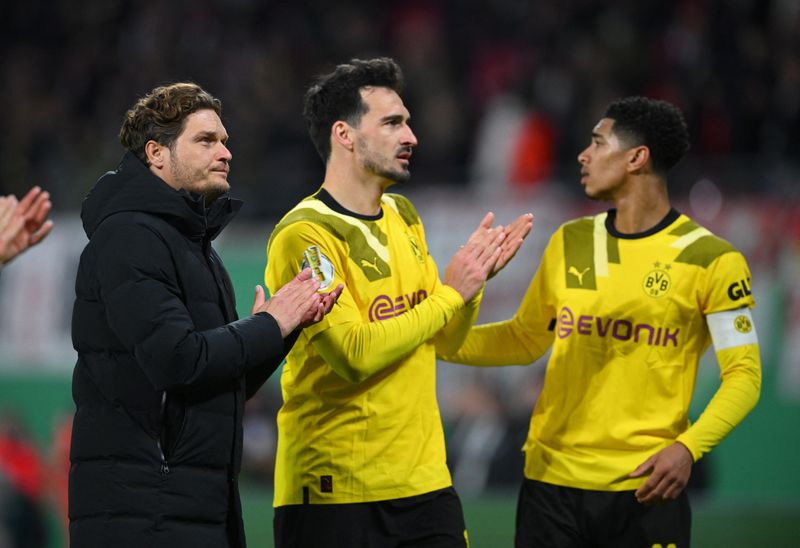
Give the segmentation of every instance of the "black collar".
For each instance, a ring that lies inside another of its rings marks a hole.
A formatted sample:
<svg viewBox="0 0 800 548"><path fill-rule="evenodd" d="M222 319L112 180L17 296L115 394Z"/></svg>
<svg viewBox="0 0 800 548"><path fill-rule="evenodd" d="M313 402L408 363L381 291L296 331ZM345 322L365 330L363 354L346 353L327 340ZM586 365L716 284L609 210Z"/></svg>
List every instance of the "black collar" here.
<svg viewBox="0 0 800 548"><path fill-rule="evenodd" d="M381 209L377 215L367 215L356 213L345 208L334 199L324 188L320 188L320 190L313 196L321 201L331 209L341 214L342 214L358 218L363 220L374 221L381 219L383 216L383 209Z"/></svg>
<svg viewBox="0 0 800 548"><path fill-rule="evenodd" d="M647 237L657 233L664 229L677 220L681 213L672 207L665 217L654 226L642 232L629 234L620 232L615 228L614 223L616 217L617 209L612 209L608 210L608 214L605 223L606 228L609 234L620 239L638 239Z"/></svg>

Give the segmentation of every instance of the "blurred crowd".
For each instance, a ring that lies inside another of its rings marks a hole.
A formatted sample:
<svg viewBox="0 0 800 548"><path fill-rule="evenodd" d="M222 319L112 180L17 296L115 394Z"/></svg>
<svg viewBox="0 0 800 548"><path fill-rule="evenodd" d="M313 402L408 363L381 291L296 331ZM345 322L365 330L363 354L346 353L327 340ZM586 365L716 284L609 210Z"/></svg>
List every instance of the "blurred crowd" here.
<svg viewBox="0 0 800 548"><path fill-rule="evenodd" d="M49 546L61 546L67 535L67 489L69 465L69 450L72 417L70 413L59 416L53 427L51 441L43 450L36 444L22 419L13 410L1 409L0 414L0 548L45 548Z"/></svg>
<svg viewBox="0 0 800 548"><path fill-rule="evenodd" d="M446 0L364 3L295 2L244 0L90 0L77 6L64 0L32 0L5 4L0 22L0 96L7 107L0 136L0 193L17 192L39 183L52 192L57 209L75 210L98 175L115 166L122 152L116 137L123 113L136 99L160 83L185 79L197 81L224 101L224 120L231 137L234 192L249 201L244 215L275 217L321 182L322 166L308 139L301 116L303 90L315 75L353 56L393 55L402 65L407 77L406 99L420 143L413 160L414 184L489 185L573 184L575 159L606 102L623 94L645 94L670 100L685 109L691 128L694 148L684 170L700 162L730 189L774 193L794 192L800 135L800 3L793 0L561 0L557 2Z"/></svg>

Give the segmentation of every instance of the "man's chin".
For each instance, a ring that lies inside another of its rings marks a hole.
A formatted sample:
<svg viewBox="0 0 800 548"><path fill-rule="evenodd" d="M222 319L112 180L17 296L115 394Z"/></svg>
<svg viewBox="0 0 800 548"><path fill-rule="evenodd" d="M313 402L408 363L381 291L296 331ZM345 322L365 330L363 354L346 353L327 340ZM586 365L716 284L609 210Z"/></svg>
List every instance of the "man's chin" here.
<svg viewBox="0 0 800 548"><path fill-rule="evenodd" d="M409 181L411 177L410 171L406 170L404 171L400 171L392 172L388 177L396 183L405 183Z"/></svg>
<svg viewBox="0 0 800 548"><path fill-rule="evenodd" d="M602 193L589 187L588 185L584 185L583 187L585 194L589 199L594 200L604 200Z"/></svg>
<svg viewBox="0 0 800 548"><path fill-rule="evenodd" d="M230 184L226 181L222 182L214 182L210 183L203 188L200 193L204 195L207 203L210 203L226 193L230 190Z"/></svg>

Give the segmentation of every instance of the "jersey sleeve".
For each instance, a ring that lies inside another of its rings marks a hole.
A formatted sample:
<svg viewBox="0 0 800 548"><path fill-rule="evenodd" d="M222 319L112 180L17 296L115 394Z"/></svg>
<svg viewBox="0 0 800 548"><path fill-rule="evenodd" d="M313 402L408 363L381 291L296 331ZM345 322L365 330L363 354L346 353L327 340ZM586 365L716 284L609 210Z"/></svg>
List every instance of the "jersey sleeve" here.
<svg viewBox="0 0 800 548"><path fill-rule="evenodd" d="M696 422L676 439L689 449L695 461L714 448L740 423L753 408L759 399L761 383L761 362L755 328L749 309L756 305L750 290L750 273L743 256L737 252L723 255L710 266L706 287L707 291L702 303L720 369L720 387Z"/></svg>
<svg viewBox="0 0 800 548"><path fill-rule="evenodd" d="M465 341L478 316L483 293L483 287L474 297L455 313L452 319L448 321L444 328L438 332L434 339L437 358L457 352Z"/></svg>
<svg viewBox="0 0 800 548"><path fill-rule="evenodd" d="M534 362L545 353L552 344L554 335L553 328L556 316L553 289L550 284L553 279L551 269L555 267L555 255L562 246L561 230L558 230L551 239L546 249L539 268L532 280L522 300L519 308L512 318L508 320L472 327L457 352L441 357L445 360L456 363L479 366L525 365Z"/></svg>
<svg viewBox="0 0 800 548"><path fill-rule="evenodd" d="M331 278L321 287L321 291L331 290L339 284L347 284L341 276L344 271L345 256L333 252L339 245L332 236L312 223L297 222L282 230L269 241L267 252L268 257L264 277L265 284L271 295L295 278L302 268L304 259L304 253L311 245L319 247L323 263L330 265ZM329 327L331 317L330 313L323 317L321 321L304 328L305 333L311 336ZM335 306L334 311L348 303L346 295L347 287Z"/></svg>
<svg viewBox="0 0 800 548"><path fill-rule="evenodd" d="M281 230L270 244L265 279L267 286L275 290L294 277L299 271L304 250L311 245L316 245L331 264L334 273L330 287L343 282L345 288L333 310L321 321L305 329L314 347L336 373L350 382L361 382L401 359L432 338L454 315L464 304L460 294L449 286L438 284L428 297L404 314L386 320L371 322L365 320L347 287L348 280L342 277L347 271L347 258L342 249L342 244L310 223L299 222Z"/></svg>
<svg viewBox="0 0 800 548"><path fill-rule="evenodd" d="M703 314L707 315L717 312L745 307L751 308L755 307L755 300L750 289L751 279L751 274L745 259L739 252L732 252L721 255L708 267L703 293L700 297Z"/></svg>
<svg viewBox="0 0 800 548"><path fill-rule="evenodd" d="M483 292L483 286L476 295L456 311L452 317L441 330L437 332L433 340L437 357L456 352L463 343L470 329L476 322L478 315ZM434 293L444 285L439 276L437 266L427 250L427 245L425 251L428 271L434 273L432 277ZM421 220L417 226L417 237L419 242L427 242ZM410 207L414 206L408 202Z"/></svg>

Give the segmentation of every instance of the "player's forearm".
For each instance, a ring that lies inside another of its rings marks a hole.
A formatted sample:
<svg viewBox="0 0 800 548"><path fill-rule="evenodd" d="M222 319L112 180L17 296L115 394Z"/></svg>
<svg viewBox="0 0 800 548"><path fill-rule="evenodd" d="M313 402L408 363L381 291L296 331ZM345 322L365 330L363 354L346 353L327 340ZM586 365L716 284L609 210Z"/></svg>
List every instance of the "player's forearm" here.
<svg viewBox="0 0 800 548"><path fill-rule="evenodd" d="M758 345L748 345L753 347L742 352L738 362L724 369L720 387L699 418L688 430L676 439L688 447L695 461L711 450L718 444L743 420L756 404L760 396L761 376L760 360L758 358Z"/></svg>
<svg viewBox="0 0 800 548"><path fill-rule="evenodd" d="M501 322L491 323L471 328L467 336L458 351L450 354L442 355L441 358L447 361L460 364L480 366L528 365L542 356L549 346L551 338L544 329L539 338L520 331L519 326L513 319Z"/></svg>
<svg viewBox="0 0 800 548"><path fill-rule="evenodd" d="M370 322L347 322L332 327L319 334L312 339L314 346L329 365L341 376L351 382L361 382L395 363L432 338L464 304L459 294L454 289L442 285L438 290L408 312L386 320Z"/></svg>
<svg viewBox="0 0 800 548"><path fill-rule="evenodd" d="M458 310L442 329L437 333L433 339L437 356L453 354L462 346L470 330L476 322L480 308L480 303L482 298L483 288L482 290L462 308Z"/></svg>

